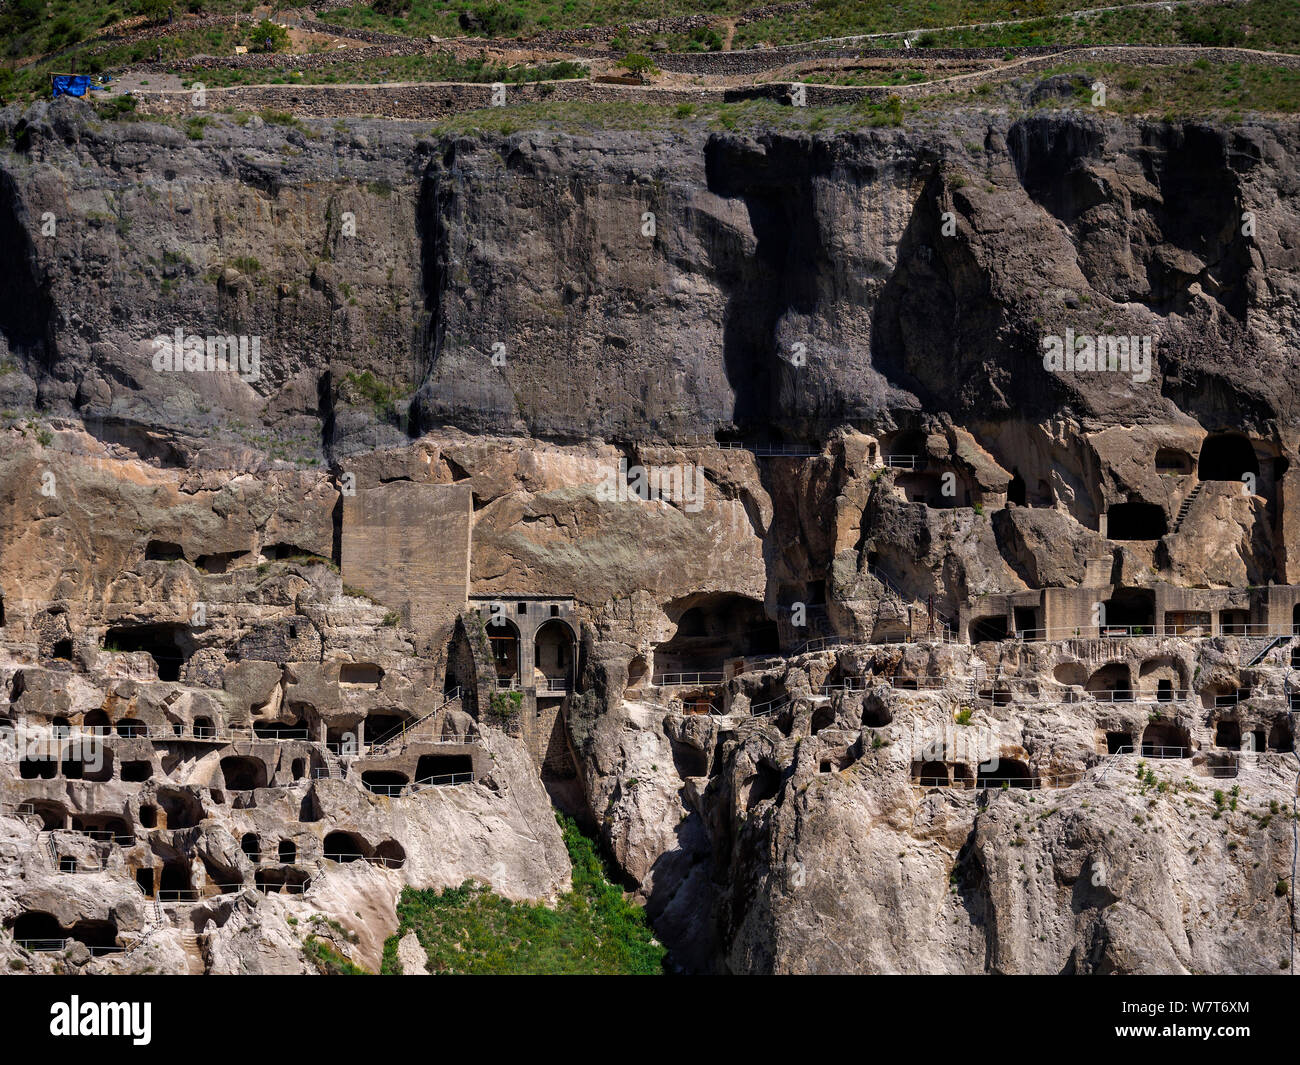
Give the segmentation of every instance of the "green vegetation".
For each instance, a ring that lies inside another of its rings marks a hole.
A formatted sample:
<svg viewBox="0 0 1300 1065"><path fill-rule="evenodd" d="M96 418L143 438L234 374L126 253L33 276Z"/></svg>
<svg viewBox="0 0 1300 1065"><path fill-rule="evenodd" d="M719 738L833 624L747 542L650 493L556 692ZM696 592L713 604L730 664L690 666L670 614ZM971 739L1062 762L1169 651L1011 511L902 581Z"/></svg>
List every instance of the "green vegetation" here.
<svg viewBox="0 0 1300 1065"><path fill-rule="evenodd" d="M349 402L364 401L370 405L377 419L384 420L394 416L396 403L409 392L409 386L404 383L396 384L385 383L368 370L359 373L349 372L344 379L341 398Z"/></svg>
<svg viewBox="0 0 1300 1065"><path fill-rule="evenodd" d="M1015 25L980 29L942 30L926 33L915 43L923 47L1014 47L1048 45L1155 44L1248 47L1265 51L1300 52L1300 8L1291 0L1244 0L1240 3L1190 8L1148 8L1100 12L1092 16L1060 16L1035 19Z"/></svg>
<svg viewBox="0 0 1300 1065"><path fill-rule="evenodd" d="M462 61L448 53L440 52L432 54L391 56L356 60L341 60L319 69L297 70L291 58L286 58L284 66L254 69L231 68L218 65L187 72L184 83L201 82L210 87L252 84L341 84L422 81L456 81L478 83L526 84L539 81L579 79L588 76L586 65L570 61L535 64L506 65L492 64L482 57L472 57Z"/></svg>
<svg viewBox="0 0 1300 1065"><path fill-rule="evenodd" d="M648 56L638 53L630 53L620 61L620 65L634 75L648 76L660 73L659 69Z"/></svg>
<svg viewBox="0 0 1300 1065"><path fill-rule="evenodd" d="M287 30L269 19L263 19L253 30L250 35L251 43L250 47L253 52L264 53L276 53L288 50L290 42Z"/></svg>
<svg viewBox="0 0 1300 1065"><path fill-rule="evenodd" d="M365 969L356 965L337 951L332 944L313 935L308 935L303 943L304 952L309 960L314 964L322 975L372 975Z"/></svg>
<svg viewBox="0 0 1300 1065"><path fill-rule="evenodd" d="M427 953L430 972L453 974L655 974L662 971L665 952L653 939L642 911L625 899L621 890L609 881L593 841L582 834L570 819L558 817L572 865L573 890L560 897L555 908L509 901L472 882L440 892L405 889L398 904L399 928L386 943L381 973L398 974L397 942L412 929Z"/></svg>
<svg viewBox="0 0 1300 1065"><path fill-rule="evenodd" d="M502 720L508 720L514 717L519 711L522 703L523 693L519 691L500 691L492 694L490 702L490 711L493 716Z"/></svg>

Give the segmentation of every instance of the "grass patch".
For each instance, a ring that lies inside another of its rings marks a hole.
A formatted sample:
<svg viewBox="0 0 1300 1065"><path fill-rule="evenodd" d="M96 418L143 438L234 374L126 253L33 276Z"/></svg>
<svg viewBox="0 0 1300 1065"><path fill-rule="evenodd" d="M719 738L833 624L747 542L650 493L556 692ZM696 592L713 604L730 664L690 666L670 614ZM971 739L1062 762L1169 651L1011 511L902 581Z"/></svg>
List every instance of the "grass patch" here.
<svg viewBox="0 0 1300 1065"><path fill-rule="evenodd" d="M412 929L427 953L430 972L452 974L558 974L645 975L662 973L665 950L655 943L642 911L625 900L621 891L609 881L593 841L582 834L570 819L558 818L572 865L573 890L560 897L555 908L509 901L472 882L440 892L405 889L398 904L399 929L386 943L381 973L398 974L397 942Z"/></svg>

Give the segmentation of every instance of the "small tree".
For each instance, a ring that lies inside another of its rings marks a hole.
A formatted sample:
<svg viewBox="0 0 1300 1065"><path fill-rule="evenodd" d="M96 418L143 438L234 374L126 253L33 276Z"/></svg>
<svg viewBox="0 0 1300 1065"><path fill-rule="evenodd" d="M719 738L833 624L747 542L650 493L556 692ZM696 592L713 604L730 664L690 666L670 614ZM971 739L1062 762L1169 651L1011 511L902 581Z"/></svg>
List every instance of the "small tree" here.
<svg viewBox="0 0 1300 1065"><path fill-rule="evenodd" d="M630 53L621 60L620 65L634 75L647 76L658 74L660 71L649 57L640 53Z"/></svg>
<svg viewBox="0 0 1300 1065"><path fill-rule="evenodd" d="M250 47L253 52L266 53L273 53L285 51L289 48L289 36L287 30L269 19L264 19L251 31L250 40Z"/></svg>

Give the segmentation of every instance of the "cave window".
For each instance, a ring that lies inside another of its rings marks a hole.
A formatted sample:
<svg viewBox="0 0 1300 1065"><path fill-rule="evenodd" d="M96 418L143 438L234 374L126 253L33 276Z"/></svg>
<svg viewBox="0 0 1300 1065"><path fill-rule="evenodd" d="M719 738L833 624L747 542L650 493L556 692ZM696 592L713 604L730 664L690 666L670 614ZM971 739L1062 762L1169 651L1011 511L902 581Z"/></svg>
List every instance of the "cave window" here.
<svg viewBox="0 0 1300 1065"><path fill-rule="evenodd" d="M205 717L195 717L192 728L193 734L196 738L215 738L216 730L212 719Z"/></svg>
<svg viewBox="0 0 1300 1065"><path fill-rule="evenodd" d="M281 864L290 864L296 861L296 847L295 843L289 840L280 840L278 848L278 859Z"/></svg>
<svg viewBox="0 0 1300 1065"><path fill-rule="evenodd" d="M517 602L517 615L523 616L527 614L527 602Z"/></svg>
<svg viewBox="0 0 1300 1065"><path fill-rule="evenodd" d="M23 758L20 764L20 778L25 780L36 779L50 780L55 778L58 767L57 763L49 758Z"/></svg>
<svg viewBox="0 0 1300 1065"><path fill-rule="evenodd" d="M328 833L323 842L323 856L328 860L339 862L349 862L363 859L366 848L364 842L358 837L350 833L338 831Z"/></svg>
<svg viewBox="0 0 1300 1065"><path fill-rule="evenodd" d="M1157 702L1173 702L1173 695L1172 682L1167 679L1158 680L1157 691Z"/></svg>
<svg viewBox="0 0 1300 1065"><path fill-rule="evenodd" d="M1248 438L1236 433L1212 435L1206 438L1201 449L1198 464L1198 476L1201 481L1222 481L1241 482L1243 474L1259 475L1258 458Z"/></svg>
<svg viewBox="0 0 1300 1065"><path fill-rule="evenodd" d="M249 791L268 786L266 765L257 759L238 756L232 756L222 759L220 764L226 788L232 791Z"/></svg>
<svg viewBox="0 0 1300 1065"><path fill-rule="evenodd" d="M560 607L554 604L550 606L550 616L553 618L559 617L560 613Z"/></svg>
<svg viewBox="0 0 1300 1065"><path fill-rule="evenodd" d="M242 836L241 841L241 849L244 854L252 863L256 864L260 862L260 843L256 834L252 833L247 833Z"/></svg>
<svg viewBox="0 0 1300 1065"><path fill-rule="evenodd" d="M67 856L63 856L59 858L59 871L62 873L77 873L77 861L75 857Z"/></svg>
<svg viewBox="0 0 1300 1065"><path fill-rule="evenodd" d="M629 662L627 686L629 690L641 688L645 680L648 672L648 665L644 656L637 655Z"/></svg>
<svg viewBox="0 0 1300 1065"><path fill-rule="evenodd" d="M1241 732L1239 723L1234 720L1221 720L1216 724L1215 737L1215 746L1232 750L1239 750L1241 746Z"/></svg>
<svg viewBox="0 0 1300 1065"><path fill-rule="evenodd" d="M157 808L151 804L145 804L140 807L139 814L139 822L142 828L152 829L157 826Z"/></svg>
<svg viewBox="0 0 1300 1065"><path fill-rule="evenodd" d="M1039 631L1038 620L1038 609L1033 607L1014 607L1014 619L1017 638L1032 640L1039 638L1046 634Z"/></svg>
<svg viewBox="0 0 1300 1065"><path fill-rule="evenodd" d="M1249 612L1245 610L1223 610L1220 614L1220 633L1227 635L1247 635L1249 626Z"/></svg>
<svg viewBox="0 0 1300 1065"><path fill-rule="evenodd" d="M180 545L171 542L158 540L150 540L147 545L145 555L145 560L168 561L174 561L184 559L184 554Z"/></svg>
<svg viewBox="0 0 1300 1065"><path fill-rule="evenodd" d="M409 783L407 776L403 773L392 771L371 770L362 774L362 783L365 788L375 794L390 796L399 796Z"/></svg>
<svg viewBox="0 0 1300 1065"><path fill-rule="evenodd" d="M1108 539L1116 541L1158 540L1168 532L1167 519L1163 508L1156 504L1137 502L1113 504L1108 510Z"/></svg>
<svg viewBox="0 0 1300 1065"><path fill-rule="evenodd" d="M991 642L998 642L1007 639L1009 634L1008 629L1007 618L1003 615L974 619L970 624L970 643Z"/></svg>
<svg viewBox="0 0 1300 1065"><path fill-rule="evenodd" d="M1180 449L1163 448L1157 450L1155 461L1158 474L1175 475L1187 475L1192 473L1192 462L1190 454Z"/></svg>
<svg viewBox="0 0 1300 1065"><path fill-rule="evenodd" d="M135 876L136 884L147 897L153 897L154 893L154 871L152 867L137 869Z"/></svg>
<svg viewBox="0 0 1300 1065"><path fill-rule="evenodd" d="M1156 721L1148 724L1142 733L1142 756L1146 758L1167 759L1183 758L1189 755L1191 746L1189 734L1170 722Z"/></svg>
<svg viewBox="0 0 1300 1065"><path fill-rule="evenodd" d="M97 709L86 713L83 718L83 728L92 734L99 736L107 736L111 731L111 722L106 712L101 709Z"/></svg>
<svg viewBox="0 0 1300 1065"><path fill-rule="evenodd" d="M303 779L305 775L306 764L304 758L298 758L293 760L291 768L292 777L295 781Z"/></svg>
<svg viewBox="0 0 1300 1065"><path fill-rule="evenodd" d="M118 652L147 652L155 662L159 681L179 681L181 668L187 657L181 646L181 641L185 631L183 626L168 624L148 624L110 628L105 635L104 650Z"/></svg>
<svg viewBox="0 0 1300 1065"><path fill-rule="evenodd" d="M917 784L924 787L949 786L950 782L949 769L946 763L937 761L928 761L920 764L917 775Z"/></svg>
<svg viewBox="0 0 1300 1065"><path fill-rule="evenodd" d="M165 864L162 871L159 889L159 894L162 898L175 900L186 898L192 890L190 879L190 866L182 861Z"/></svg>
<svg viewBox="0 0 1300 1065"><path fill-rule="evenodd" d="M416 782L423 785L452 784L466 782L473 778L473 763L471 755L421 755L417 762L415 773Z"/></svg>
<svg viewBox="0 0 1300 1065"><path fill-rule="evenodd" d="M148 726L143 722L133 717L121 720L116 727L117 734L121 737L130 738L144 737L148 735Z"/></svg>
<svg viewBox="0 0 1300 1065"><path fill-rule="evenodd" d="M980 765L976 783L979 788L1034 788L1036 784L1027 766L1022 762L1012 759L1000 759L995 763L985 763Z"/></svg>
<svg viewBox="0 0 1300 1065"><path fill-rule="evenodd" d="M1135 635L1149 634L1154 626L1155 601L1154 590L1123 588L1116 591L1110 600L1105 601L1105 631L1117 630L1116 634L1130 632Z"/></svg>
<svg viewBox="0 0 1300 1065"><path fill-rule="evenodd" d="M152 766L149 761L141 760L123 762L121 769L121 781L126 782L137 783L149 780L152 775Z"/></svg>
<svg viewBox="0 0 1300 1065"><path fill-rule="evenodd" d="M1130 733L1110 731L1106 733L1107 754L1117 754L1127 751L1132 752L1132 737Z"/></svg>
<svg viewBox="0 0 1300 1065"><path fill-rule="evenodd" d="M11 926L13 939L33 951L62 949L67 939L62 927L56 918L51 914L39 911L29 911L21 914L16 918Z"/></svg>
<svg viewBox="0 0 1300 1065"><path fill-rule="evenodd" d="M1008 485L1007 492L1007 502L1022 507L1026 506L1027 494L1026 482L1017 469L1013 469L1013 475Z"/></svg>
<svg viewBox="0 0 1300 1065"><path fill-rule="evenodd" d="M1274 723L1268 735L1267 744L1269 750L1280 752L1289 752L1293 750L1294 744L1294 739L1291 727L1285 718L1278 718Z"/></svg>
<svg viewBox="0 0 1300 1065"><path fill-rule="evenodd" d="M345 663L340 666L339 684L378 687L382 679L383 669L374 663Z"/></svg>
<svg viewBox="0 0 1300 1065"><path fill-rule="evenodd" d="M51 657L55 659L66 660L71 660L73 656L73 644L71 639L63 639L55 642L52 649Z"/></svg>

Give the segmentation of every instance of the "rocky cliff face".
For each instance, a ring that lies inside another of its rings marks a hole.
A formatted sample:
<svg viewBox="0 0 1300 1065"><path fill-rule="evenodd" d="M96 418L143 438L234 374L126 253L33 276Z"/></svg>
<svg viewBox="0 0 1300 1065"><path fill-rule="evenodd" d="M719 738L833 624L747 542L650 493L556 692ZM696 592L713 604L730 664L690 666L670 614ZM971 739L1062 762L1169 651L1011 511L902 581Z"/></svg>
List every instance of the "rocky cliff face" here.
<svg viewBox="0 0 1300 1065"><path fill-rule="evenodd" d="M1276 971L1289 918L1291 748L1287 589L1300 581L1294 546L1297 137L1294 128L959 114L922 128L821 136L695 131L434 139L398 122L303 127L217 117L198 140L154 123L99 124L71 101L7 116L0 171L1 351L4 726L63 739L107 727L113 734L109 776L92 780L67 757L5 764L0 912L9 926L128 947L89 966L292 972L306 966L290 916L325 912L357 935L357 957L376 963L400 885L444 887L474 876L513 898L554 898L570 875L546 797L595 826L681 967L741 971ZM419 632L338 572L345 494L399 480L471 489L467 600L570 602L577 632L564 688L547 695L542 646L517 648L513 678L475 613L454 610ZM1150 338L1151 373L1045 369L1044 337ZM256 367L168 369L155 358L176 334L258 341ZM618 465L699 473L698 492L644 501L606 491ZM464 758L473 783L406 790L424 758ZM489 713L492 693L524 688L523 719ZM397 750L372 744L412 722L421 728Z"/></svg>

